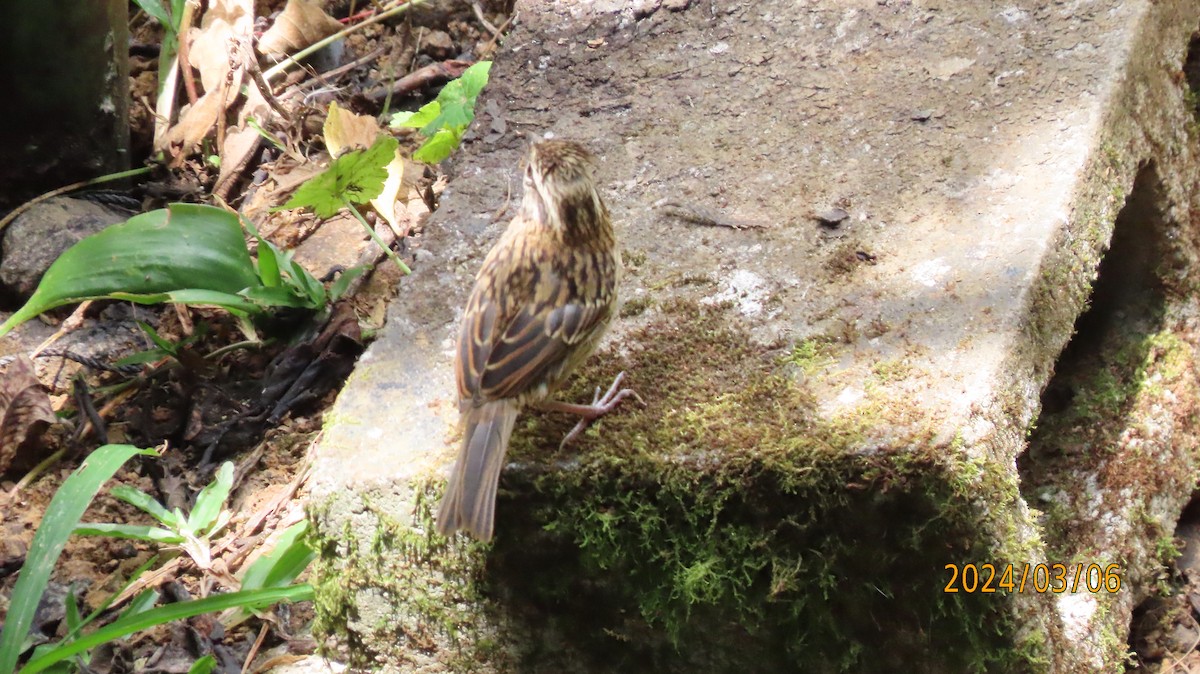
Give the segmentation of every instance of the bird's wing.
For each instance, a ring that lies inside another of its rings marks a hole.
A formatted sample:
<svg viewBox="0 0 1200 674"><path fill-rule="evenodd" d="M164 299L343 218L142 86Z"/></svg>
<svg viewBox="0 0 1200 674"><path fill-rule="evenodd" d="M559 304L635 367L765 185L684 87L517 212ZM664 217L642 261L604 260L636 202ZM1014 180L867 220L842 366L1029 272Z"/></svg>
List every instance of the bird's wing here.
<svg viewBox="0 0 1200 674"><path fill-rule="evenodd" d="M607 303L595 304L567 300L568 290L565 284L555 284L550 292L539 293L517 309L507 321L503 321L497 302L484 300L469 303L467 316L459 342L458 372L460 392L464 397L494 399L517 397L545 381L552 370L563 365L573 347L585 340L601 325L611 308Z"/></svg>

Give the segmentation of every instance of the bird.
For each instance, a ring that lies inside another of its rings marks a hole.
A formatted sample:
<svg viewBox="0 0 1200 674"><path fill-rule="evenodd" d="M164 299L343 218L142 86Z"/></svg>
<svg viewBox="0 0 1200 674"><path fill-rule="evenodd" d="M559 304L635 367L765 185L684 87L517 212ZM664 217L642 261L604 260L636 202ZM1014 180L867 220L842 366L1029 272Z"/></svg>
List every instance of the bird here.
<svg viewBox="0 0 1200 674"><path fill-rule="evenodd" d="M492 540L494 526L495 495L516 416L526 405L578 415L581 420L564 440L564 444L635 391L621 388L624 372L620 373L603 397L598 390L590 406L550 399L569 376L594 351L618 310L618 287L622 273L621 257L608 210L595 185L596 159L580 142L552 139L532 142L524 162L523 195L520 209L484 259L467 302L454 356L463 439L440 504L436 523L439 533L448 537L461 530L481 541Z"/></svg>

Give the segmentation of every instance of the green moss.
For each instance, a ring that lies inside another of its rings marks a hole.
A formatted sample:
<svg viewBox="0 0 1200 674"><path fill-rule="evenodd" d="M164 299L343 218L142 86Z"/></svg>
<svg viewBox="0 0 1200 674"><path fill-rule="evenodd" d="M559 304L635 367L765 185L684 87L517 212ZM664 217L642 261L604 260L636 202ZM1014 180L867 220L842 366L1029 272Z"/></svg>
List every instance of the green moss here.
<svg viewBox="0 0 1200 674"><path fill-rule="evenodd" d="M784 362L797 368L806 375L811 375L837 362L834 356L836 348L828 338L811 338L800 341L793 346L791 352L784 358Z"/></svg>
<svg viewBox="0 0 1200 674"><path fill-rule="evenodd" d="M637 297L631 298L623 302L619 314L621 318L627 318L640 315L646 311L652 304L651 298L647 295L643 295Z"/></svg>
<svg viewBox="0 0 1200 674"><path fill-rule="evenodd" d="M403 523L388 514L394 509L373 503L375 498L364 495L355 527L348 518L336 536L320 527L326 519L320 507L310 507L310 520L317 524L310 540L319 552L315 576L316 632L337 636L345 652L341 653L354 666L369 666L378 656L391 663L403 663L416 651L434 649L436 635L446 635L458 650L443 658L456 670L469 670L473 662L503 662L496 656L494 639L483 631L477 615L467 607L481 603L482 544L470 543L451 548L447 540L435 533L432 506L437 495L433 487L417 494L410 524ZM388 602L372 602L370 610L359 599L362 592L389 596ZM372 652L382 644L394 644L394 651L382 653ZM387 605L392 613L368 615L368 611ZM370 540L362 540L355 531L373 531Z"/></svg>
<svg viewBox="0 0 1200 674"><path fill-rule="evenodd" d="M1018 491L1003 468L939 445L910 402L878 399L830 420L815 414L813 396L783 373L791 366L810 371L829 359L827 342L801 341L780 360L777 347L759 347L724 323L719 313L679 303L664 307L664 318L628 341L641 346L619 364L603 354L578 376L563 399L586 398L594 383L609 380L621 366L646 400L645 408L628 406L602 420L599 429L560 453L553 449L571 421L531 413L514 436L509 455L522 470L508 470L503 483L520 497L503 498L497 509L510 533L500 537L490 559L494 591L522 599L511 612L535 634L570 634L573 645L600 669L636 666L636 671L721 671L744 668L748 662L779 671L859 671L885 663L899 671L913 662L938 661L950 671L1023 670L1040 646L1014 640L1010 597L943 593L945 564L1020 558L1015 542L985 549L980 531L1013 532L1018 526L1007 518ZM933 649L932 636L956 647ZM554 647L548 642L536 652L542 657Z"/></svg>

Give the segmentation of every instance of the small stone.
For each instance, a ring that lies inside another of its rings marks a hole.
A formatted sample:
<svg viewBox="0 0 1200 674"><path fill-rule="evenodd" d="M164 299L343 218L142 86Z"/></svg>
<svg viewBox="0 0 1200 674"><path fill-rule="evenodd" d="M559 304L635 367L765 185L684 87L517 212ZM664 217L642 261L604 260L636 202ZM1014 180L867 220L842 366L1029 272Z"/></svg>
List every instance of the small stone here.
<svg viewBox="0 0 1200 674"><path fill-rule="evenodd" d="M45 271L67 249L79 241L109 226L126 220L131 216L130 212L85 200L66 197L55 197L33 206L16 218L0 235L0 288L25 299L32 295Z"/></svg>
<svg viewBox="0 0 1200 674"><path fill-rule="evenodd" d="M845 220L849 217L849 213L844 209L839 207L830 209L814 215L813 218L817 220L821 225L832 229L838 227Z"/></svg>
<svg viewBox="0 0 1200 674"><path fill-rule="evenodd" d="M455 49L453 41L449 34L443 31L437 30L429 32L425 37L421 49L421 53L425 54L435 59L444 59L449 58L455 53Z"/></svg>

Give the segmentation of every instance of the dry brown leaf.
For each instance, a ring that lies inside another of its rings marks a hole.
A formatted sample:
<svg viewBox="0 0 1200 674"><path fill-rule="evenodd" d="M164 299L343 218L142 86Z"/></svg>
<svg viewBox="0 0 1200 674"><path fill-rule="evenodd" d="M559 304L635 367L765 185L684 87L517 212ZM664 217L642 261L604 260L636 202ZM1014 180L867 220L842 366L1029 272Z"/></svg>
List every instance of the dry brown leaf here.
<svg viewBox="0 0 1200 674"><path fill-rule="evenodd" d="M22 450L26 449L40 438L47 428L56 421L49 397L35 376L33 362L27 357L20 355L7 369L0 381L0 474L6 472Z"/></svg>
<svg viewBox="0 0 1200 674"><path fill-rule="evenodd" d="M164 135L157 148L163 150L176 145L180 146L180 154L187 154L203 140L238 96L245 73L245 45L250 44L253 26L253 0L212 0L198 28L193 29L190 33L189 65L199 71L205 92L180 118L177 124Z"/></svg>
<svg viewBox="0 0 1200 674"><path fill-rule="evenodd" d="M273 165L264 165L269 175L268 180L264 181L248 200L243 209L244 215L261 230L270 213L270 209L281 204L304 182L322 171L322 168L313 163L295 165L281 159Z"/></svg>
<svg viewBox="0 0 1200 674"><path fill-rule="evenodd" d="M211 92L225 85L231 68L231 41L248 44L253 31L253 0L210 0L199 27L191 31L190 35L192 40L189 55L190 65L199 71L205 92ZM234 70L243 70L240 53L232 59ZM240 73L237 78L240 82Z"/></svg>
<svg viewBox="0 0 1200 674"><path fill-rule="evenodd" d="M225 109L223 92L216 91L205 94L193 105L182 114L179 121L169 129L163 140L162 149L178 145L185 154L202 141L213 128L218 118Z"/></svg>
<svg viewBox="0 0 1200 674"><path fill-rule="evenodd" d="M221 164L218 178L213 188L213 192L225 196L230 186L230 182L236 174L240 174L247 165L251 157L258 148L262 138L258 131L247 126L228 132L221 150Z"/></svg>
<svg viewBox="0 0 1200 674"><path fill-rule="evenodd" d="M341 30L342 26L338 21L327 14L316 0L288 0L287 4L272 26L259 38L258 49L263 55L276 60L309 46L320 40Z"/></svg>

